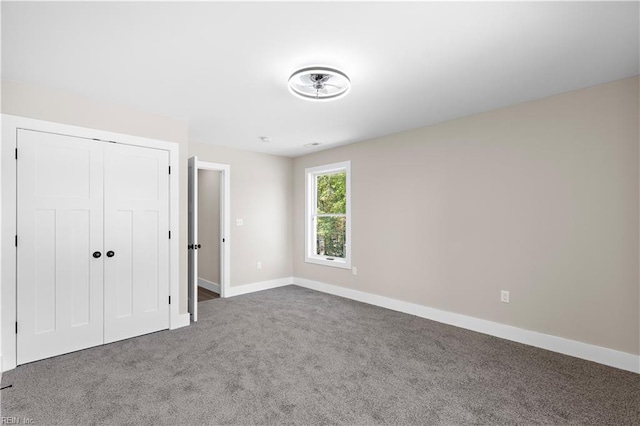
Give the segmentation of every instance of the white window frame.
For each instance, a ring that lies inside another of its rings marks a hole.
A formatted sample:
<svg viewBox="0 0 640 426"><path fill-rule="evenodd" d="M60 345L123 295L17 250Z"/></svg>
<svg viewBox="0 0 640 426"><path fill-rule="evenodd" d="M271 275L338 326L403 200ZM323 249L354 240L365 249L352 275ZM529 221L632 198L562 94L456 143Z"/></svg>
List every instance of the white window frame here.
<svg viewBox="0 0 640 426"><path fill-rule="evenodd" d="M351 268L351 169L351 161L345 161L337 163L308 168L305 169L306 184L305 191L305 262L334 267L349 269ZM332 258L315 254L316 227L314 225L317 205L316 200L317 192L316 187L316 176L342 172L346 172L346 215L345 258Z"/></svg>

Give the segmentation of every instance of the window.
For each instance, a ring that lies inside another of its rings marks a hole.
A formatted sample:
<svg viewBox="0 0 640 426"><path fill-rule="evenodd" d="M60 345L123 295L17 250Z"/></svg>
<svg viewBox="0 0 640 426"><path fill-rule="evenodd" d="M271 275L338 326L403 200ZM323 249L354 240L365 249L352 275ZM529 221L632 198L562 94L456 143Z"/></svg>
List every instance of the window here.
<svg viewBox="0 0 640 426"><path fill-rule="evenodd" d="M351 268L351 248L350 185L350 161L333 164L306 169L306 251L305 258L306 262L344 268Z"/></svg>

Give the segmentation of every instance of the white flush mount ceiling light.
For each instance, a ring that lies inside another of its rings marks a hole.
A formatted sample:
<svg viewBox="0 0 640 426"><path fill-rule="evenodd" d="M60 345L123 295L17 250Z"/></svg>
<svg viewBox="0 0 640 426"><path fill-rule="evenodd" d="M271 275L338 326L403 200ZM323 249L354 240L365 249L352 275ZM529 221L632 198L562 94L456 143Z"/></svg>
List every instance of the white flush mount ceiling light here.
<svg viewBox="0 0 640 426"><path fill-rule="evenodd" d="M327 67L306 67L295 72L291 75L288 82L290 92L296 96L304 99L316 101L326 101L339 98L347 94L351 87L350 79L346 74L336 69Z"/></svg>

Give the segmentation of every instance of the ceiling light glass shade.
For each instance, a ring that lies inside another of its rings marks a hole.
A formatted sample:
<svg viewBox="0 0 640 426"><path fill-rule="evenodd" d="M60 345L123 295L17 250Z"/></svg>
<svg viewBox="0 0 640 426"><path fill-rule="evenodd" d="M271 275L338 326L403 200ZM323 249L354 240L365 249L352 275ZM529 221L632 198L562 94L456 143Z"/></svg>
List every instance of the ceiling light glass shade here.
<svg viewBox="0 0 640 426"><path fill-rule="evenodd" d="M326 101L336 99L345 95L349 92L351 85L350 80L347 75L340 71L332 68L324 67L308 67L299 70L292 74L289 79L289 89L292 94L303 99L318 101Z"/></svg>

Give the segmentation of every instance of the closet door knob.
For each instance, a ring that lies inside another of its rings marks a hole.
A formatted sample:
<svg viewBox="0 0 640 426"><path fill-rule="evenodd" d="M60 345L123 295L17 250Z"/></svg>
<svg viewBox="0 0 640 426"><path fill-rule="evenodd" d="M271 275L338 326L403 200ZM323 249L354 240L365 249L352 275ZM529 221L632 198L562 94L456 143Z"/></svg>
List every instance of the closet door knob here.
<svg viewBox="0 0 640 426"><path fill-rule="evenodd" d="M106 256L110 258L114 256L115 255L114 251L108 251L106 254Z"/></svg>
<svg viewBox="0 0 640 426"><path fill-rule="evenodd" d="M93 253L93 257L96 258L100 258L101 256L101 252L97 251Z"/></svg>

